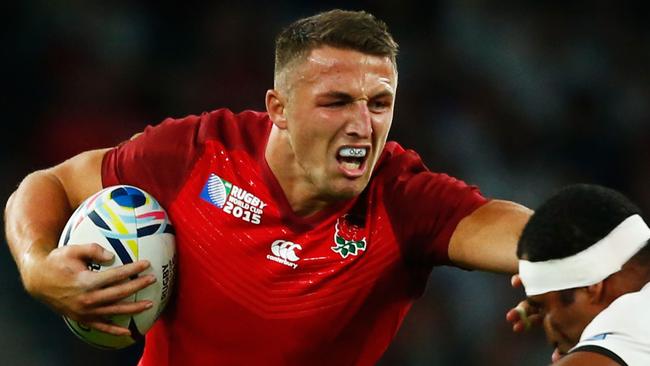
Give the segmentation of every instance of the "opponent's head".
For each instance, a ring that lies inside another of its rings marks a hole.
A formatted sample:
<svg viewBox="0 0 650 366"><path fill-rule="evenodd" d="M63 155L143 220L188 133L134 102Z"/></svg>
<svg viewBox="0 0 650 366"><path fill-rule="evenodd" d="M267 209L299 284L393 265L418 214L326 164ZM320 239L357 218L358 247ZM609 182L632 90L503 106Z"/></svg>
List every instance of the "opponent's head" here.
<svg viewBox="0 0 650 366"><path fill-rule="evenodd" d="M541 205L528 222L519 241L517 254L520 259L519 267L520 275L530 302L540 307L544 318L544 327L550 342L556 346L559 353L565 353L577 343L585 327L618 296L627 291L628 285L621 285L621 273L628 273L633 266L648 266L650 262L650 248L647 244L650 237L650 230L640 216L640 210L619 192L599 186L582 184L566 187ZM625 277L626 281L633 277Z"/></svg>
<svg viewBox="0 0 650 366"><path fill-rule="evenodd" d="M290 156L284 165L293 165L293 175L310 183L319 195L337 198L348 198L358 194L365 188L375 164L384 146L392 120L397 80L396 61L397 45L388 31L386 24L365 12L333 10L296 21L281 32L276 41L274 89L267 92L266 103L269 114Z"/></svg>

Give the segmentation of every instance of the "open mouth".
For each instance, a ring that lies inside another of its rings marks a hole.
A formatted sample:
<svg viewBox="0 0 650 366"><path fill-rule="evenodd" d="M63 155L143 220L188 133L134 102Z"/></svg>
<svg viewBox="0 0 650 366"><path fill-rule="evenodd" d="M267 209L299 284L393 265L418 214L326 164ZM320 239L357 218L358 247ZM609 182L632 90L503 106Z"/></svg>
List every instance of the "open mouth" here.
<svg viewBox="0 0 650 366"><path fill-rule="evenodd" d="M337 160L343 169L348 172L357 172L362 171L365 164L369 149L366 147L352 147L346 146L339 149L337 155Z"/></svg>

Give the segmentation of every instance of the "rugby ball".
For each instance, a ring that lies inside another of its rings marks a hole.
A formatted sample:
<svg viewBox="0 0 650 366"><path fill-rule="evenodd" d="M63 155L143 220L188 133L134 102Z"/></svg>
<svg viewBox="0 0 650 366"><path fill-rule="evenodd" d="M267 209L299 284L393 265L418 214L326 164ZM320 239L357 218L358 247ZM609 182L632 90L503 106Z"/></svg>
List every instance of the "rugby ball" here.
<svg viewBox="0 0 650 366"><path fill-rule="evenodd" d="M145 259L152 263L150 267L139 275L155 274L156 282L123 300L128 303L147 299L153 302L152 307L138 314L111 317L112 323L128 328L131 332L131 336L115 336L92 329L74 320L64 317L65 322L73 333L87 343L105 349L120 349L135 343L149 330L164 308L170 297L174 274L175 252L175 241L173 228L165 211L153 197L141 189L132 186L120 185L106 188L88 198L75 211L65 226L57 246L97 243L114 254L114 258L110 264L89 263L89 269L95 271L103 271L139 260Z"/></svg>

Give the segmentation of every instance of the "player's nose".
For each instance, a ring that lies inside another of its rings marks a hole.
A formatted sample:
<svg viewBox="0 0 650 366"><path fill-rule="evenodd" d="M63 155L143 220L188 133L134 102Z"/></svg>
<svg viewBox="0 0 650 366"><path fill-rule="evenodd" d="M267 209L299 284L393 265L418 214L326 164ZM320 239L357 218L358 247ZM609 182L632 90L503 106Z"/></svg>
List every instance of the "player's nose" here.
<svg viewBox="0 0 650 366"><path fill-rule="evenodd" d="M366 100L358 100L354 105L353 112L346 126L346 134L359 138L370 138L372 134L372 117Z"/></svg>

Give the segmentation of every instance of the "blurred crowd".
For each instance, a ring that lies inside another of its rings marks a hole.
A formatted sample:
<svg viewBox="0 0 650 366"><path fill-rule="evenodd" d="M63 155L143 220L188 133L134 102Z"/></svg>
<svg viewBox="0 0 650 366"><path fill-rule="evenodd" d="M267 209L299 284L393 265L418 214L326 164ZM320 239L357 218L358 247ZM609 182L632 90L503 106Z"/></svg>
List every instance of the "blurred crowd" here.
<svg viewBox="0 0 650 366"><path fill-rule="evenodd" d="M357 2L335 1L324 6L305 1L245 2L205 2L188 0L179 5L164 2L28 0L10 5L14 8L4 14L2 73L5 84L0 162L4 178L0 188L2 203L26 173L61 161L83 150L114 145L167 116L180 117L226 106L235 111L264 108L264 92L273 85L273 37L292 20L329 8L365 9L386 21L400 46L398 99L391 138L419 152L432 170L446 172L478 186L486 196L515 200L533 208L562 185L577 182L599 183L621 190L648 212L650 208L650 171L646 160L650 157L650 5L644 2L580 1L561 2L452 0L427 2L378 0ZM541 365L549 363L551 351L539 331L523 335L512 335L504 314L524 294L509 287L509 277L439 267L433 271L426 294L416 304L380 365ZM140 347L118 352L97 351L75 339L58 316L25 294L5 244L0 251L0 363L10 365L125 365L136 363Z"/></svg>

